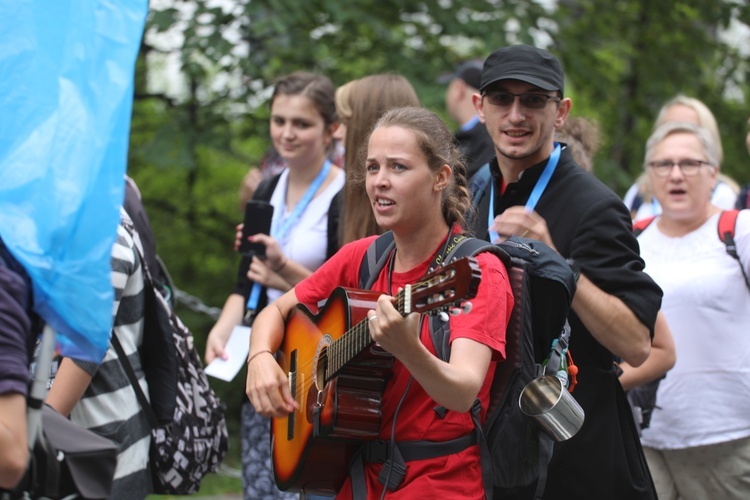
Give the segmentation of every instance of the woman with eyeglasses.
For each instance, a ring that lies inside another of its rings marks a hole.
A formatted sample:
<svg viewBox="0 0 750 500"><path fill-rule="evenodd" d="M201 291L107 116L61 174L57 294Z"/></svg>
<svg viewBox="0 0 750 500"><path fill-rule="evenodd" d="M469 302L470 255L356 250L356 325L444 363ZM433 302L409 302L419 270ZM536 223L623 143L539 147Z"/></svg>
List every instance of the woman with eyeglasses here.
<svg viewBox="0 0 750 500"><path fill-rule="evenodd" d="M737 219L734 237L740 262L731 257L716 231L721 209L709 201L719 173L718 145L706 129L684 122L671 122L658 127L646 143L646 172L662 212L638 237L645 269L664 291L662 310L674 337L677 359L675 366L660 383L657 395L657 410L653 413L649 429L643 430L642 441L660 499L746 498L750 487L750 295L742 274L750 269L750 211L741 211Z"/></svg>
<svg viewBox="0 0 750 500"><path fill-rule="evenodd" d="M654 129L667 122L689 122L705 128L712 136L718 149L718 161L723 162L723 149L721 143L721 137L716 119L710 109L699 99L679 94L662 105L654 124ZM623 200L626 205L630 210L633 220L638 220L661 213L661 207L653 194L648 175L644 171L627 192ZM733 207L739 191L739 186L733 179L723 173L719 173L717 182L712 194L711 202L722 208L728 209Z"/></svg>

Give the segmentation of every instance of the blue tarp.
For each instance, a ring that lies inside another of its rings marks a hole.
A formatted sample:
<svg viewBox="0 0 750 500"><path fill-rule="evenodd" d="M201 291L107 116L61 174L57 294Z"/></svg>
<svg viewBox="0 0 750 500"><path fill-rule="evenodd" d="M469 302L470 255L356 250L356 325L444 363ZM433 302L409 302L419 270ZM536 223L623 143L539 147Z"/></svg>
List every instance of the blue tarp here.
<svg viewBox="0 0 750 500"><path fill-rule="evenodd" d="M148 0L14 0L0 3L0 233L8 248L26 268L34 283L35 310L57 331L63 355L99 362L106 352L112 321L113 294L109 262L123 197L133 91L134 69L148 8Z"/></svg>

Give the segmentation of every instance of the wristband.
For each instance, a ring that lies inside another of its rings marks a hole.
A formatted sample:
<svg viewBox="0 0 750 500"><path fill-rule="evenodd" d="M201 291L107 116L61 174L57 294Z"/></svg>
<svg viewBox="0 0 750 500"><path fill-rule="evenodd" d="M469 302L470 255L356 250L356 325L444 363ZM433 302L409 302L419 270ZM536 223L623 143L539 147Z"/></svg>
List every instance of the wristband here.
<svg viewBox="0 0 750 500"><path fill-rule="evenodd" d="M247 365L256 357L261 354L266 353L273 355L272 351L268 350L262 350L258 352L249 356L246 363Z"/></svg>

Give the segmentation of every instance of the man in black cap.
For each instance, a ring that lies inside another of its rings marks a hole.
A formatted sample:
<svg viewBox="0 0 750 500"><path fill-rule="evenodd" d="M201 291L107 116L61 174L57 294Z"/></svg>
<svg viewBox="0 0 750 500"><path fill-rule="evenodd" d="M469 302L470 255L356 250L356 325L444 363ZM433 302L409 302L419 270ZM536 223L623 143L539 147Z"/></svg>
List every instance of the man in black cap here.
<svg viewBox="0 0 750 500"><path fill-rule="evenodd" d="M585 421L580 431L568 441L555 443L543 499L650 499L656 496L630 409L612 366L617 356L634 367L643 363L649 354L654 324L663 293L645 272L627 209L615 193L576 164L566 146L554 143L554 131L566 121L572 101L564 96L564 74L559 60L549 52L530 46L513 45L493 52L484 63L479 95L474 95L474 104L493 141L498 156L490 162L491 180L480 194L474 230L477 237L495 241L514 235L537 239L549 245L566 258L579 278L569 319L572 328L570 350L579 368L578 383L573 394L585 412ZM534 486L520 498L531 498Z"/></svg>
<svg viewBox="0 0 750 500"><path fill-rule="evenodd" d="M446 109L450 115L460 126L455 135L460 152L464 155L467 166L467 179L471 179L474 173L483 165L490 161L495 155L494 146L484 124L480 121L473 103L473 95L479 92L483 62L480 58L463 62L455 67L454 72L440 77L437 82L447 85L445 97Z"/></svg>

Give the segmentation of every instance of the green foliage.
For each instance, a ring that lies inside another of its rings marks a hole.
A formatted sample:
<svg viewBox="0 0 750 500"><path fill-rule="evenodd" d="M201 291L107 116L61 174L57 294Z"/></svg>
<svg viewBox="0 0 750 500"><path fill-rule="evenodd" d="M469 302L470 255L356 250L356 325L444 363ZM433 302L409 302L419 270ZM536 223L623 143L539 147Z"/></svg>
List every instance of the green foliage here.
<svg viewBox="0 0 750 500"><path fill-rule="evenodd" d="M698 98L707 104L718 118L726 152L725 171L741 180L748 181L747 153L742 144L745 136L731 125L747 114L744 101L748 92L739 90L739 103L727 97L731 92L747 86L747 75L737 71L748 62L742 60L736 48L725 44L718 37L718 31L729 26L732 15L749 10L730 2L683 0L652 2L645 0L630 0L626 2L589 1L562 1L557 17L560 29L555 38L554 52L561 58L570 82L575 89L574 113L596 118L604 130L605 144L601 149L597 164L612 164L635 177L641 169L645 143L659 109L663 103L679 93ZM629 184L628 179L613 175L604 180L622 193Z"/></svg>

